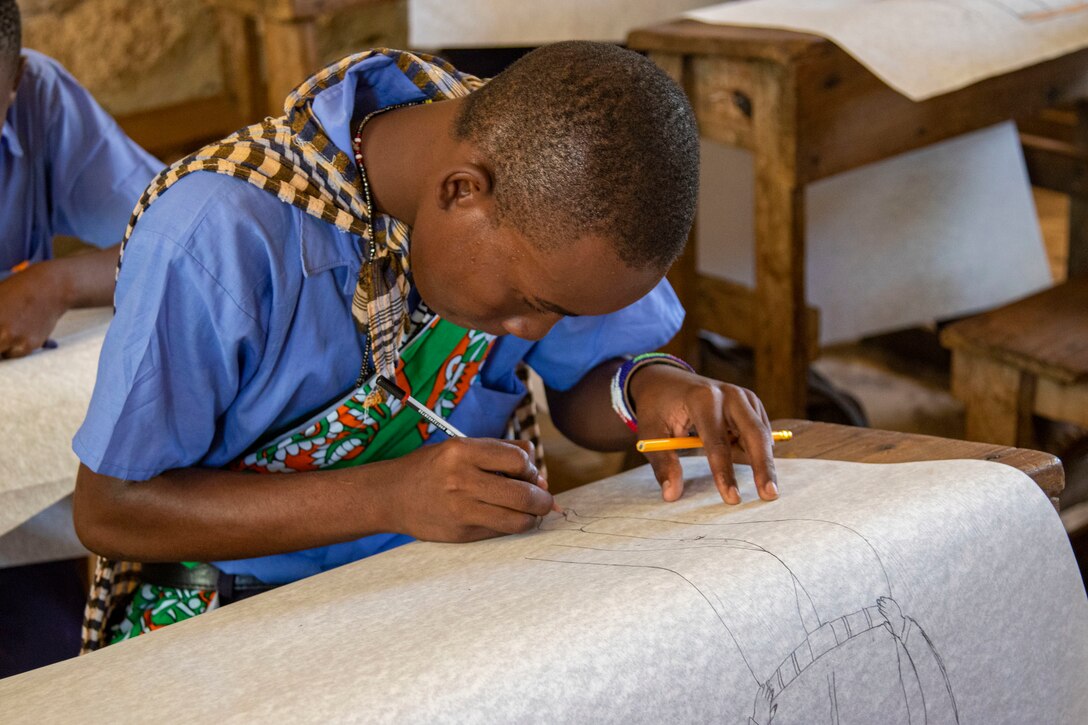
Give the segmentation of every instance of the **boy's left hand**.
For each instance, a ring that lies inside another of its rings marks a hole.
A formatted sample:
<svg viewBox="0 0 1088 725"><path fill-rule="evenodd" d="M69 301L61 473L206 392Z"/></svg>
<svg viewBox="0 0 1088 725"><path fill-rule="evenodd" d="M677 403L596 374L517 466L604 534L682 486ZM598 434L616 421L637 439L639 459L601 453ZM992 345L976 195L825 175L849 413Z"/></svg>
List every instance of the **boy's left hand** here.
<svg viewBox="0 0 1088 725"><path fill-rule="evenodd" d="M763 500L777 499L777 490L770 423L762 403L752 391L708 378L669 365L650 365L637 371L630 381L630 394L636 408L640 438L682 437L694 434L701 436L717 489L726 503L737 504L741 501L732 464L738 454L745 456L752 468L758 493ZM667 501L676 501L683 494L683 473L676 450L646 454Z"/></svg>
<svg viewBox="0 0 1088 725"><path fill-rule="evenodd" d="M49 271L51 263L33 264L25 270L0 281L0 358L15 358L27 355L41 347L54 328L59 318L67 309L62 293Z"/></svg>

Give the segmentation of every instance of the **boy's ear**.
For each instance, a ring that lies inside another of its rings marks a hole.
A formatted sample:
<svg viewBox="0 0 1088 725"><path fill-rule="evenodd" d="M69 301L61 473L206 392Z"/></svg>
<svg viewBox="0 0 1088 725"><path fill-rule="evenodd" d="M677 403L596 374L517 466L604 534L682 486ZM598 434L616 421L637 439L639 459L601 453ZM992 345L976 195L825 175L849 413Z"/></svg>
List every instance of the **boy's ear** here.
<svg viewBox="0 0 1088 725"><path fill-rule="evenodd" d="M452 168L444 175L438 190L438 201L440 208L447 210L457 207L465 207L474 206L489 201L493 192L493 178L489 169L477 163L463 163Z"/></svg>

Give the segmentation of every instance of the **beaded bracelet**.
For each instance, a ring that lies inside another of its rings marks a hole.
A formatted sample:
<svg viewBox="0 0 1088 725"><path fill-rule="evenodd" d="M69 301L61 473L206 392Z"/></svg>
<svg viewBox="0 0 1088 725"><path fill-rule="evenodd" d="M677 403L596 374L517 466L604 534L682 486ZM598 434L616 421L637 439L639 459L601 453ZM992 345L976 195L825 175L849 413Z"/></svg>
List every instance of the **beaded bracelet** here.
<svg viewBox="0 0 1088 725"><path fill-rule="evenodd" d="M635 433L639 429L633 403L630 397L629 382L634 372L644 367L655 364L664 364L694 372L693 368L680 358L664 353L651 352L638 355L625 361L616 372L612 378L610 387L611 393L611 401L613 409L624 423Z"/></svg>

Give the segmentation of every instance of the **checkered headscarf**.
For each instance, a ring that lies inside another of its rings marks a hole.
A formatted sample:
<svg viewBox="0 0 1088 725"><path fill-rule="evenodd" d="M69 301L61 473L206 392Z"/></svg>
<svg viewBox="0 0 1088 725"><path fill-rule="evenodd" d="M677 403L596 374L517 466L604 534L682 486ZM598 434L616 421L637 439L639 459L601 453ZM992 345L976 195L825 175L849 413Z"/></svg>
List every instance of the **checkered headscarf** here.
<svg viewBox="0 0 1088 725"><path fill-rule="evenodd" d="M398 358L398 351L407 323L409 226L392 218L374 214L366 180L352 159L350 151L337 148L327 136L311 107L317 93L340 82L353 65L377 55L389 57L429 100L462 97L483 85L481 80L458 71L439 58L387 49L377 49L344 57L308 79L286 98L283 116L265 119L204 147L161 172L144 191L134 211L121 244L121 256L137 222L149 205L178 180L195 171L211 171L242 179L277 196L281 200L358 237L363 257L351 312L359 330L367 334L376 372L392 379ZM370 362L365 350L360 382L369 375Z"/></svg>

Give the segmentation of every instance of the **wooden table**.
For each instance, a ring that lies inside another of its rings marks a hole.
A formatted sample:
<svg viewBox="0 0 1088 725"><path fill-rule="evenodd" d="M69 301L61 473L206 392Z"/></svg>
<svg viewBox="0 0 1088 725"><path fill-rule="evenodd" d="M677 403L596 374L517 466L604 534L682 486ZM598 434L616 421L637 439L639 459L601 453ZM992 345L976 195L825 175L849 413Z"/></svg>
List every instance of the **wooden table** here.
<svg viewBox="0 0 1088 725"><path fill-rule="evenodd" d="M775 444L775 456L783 458L809 458L871 463L900 463L918 461L973 459L995 461L1021 470L1034 480L1057 507L1058 498L1064 487L1064 471L1058 457L1034 450L982 443L792 419L780 419L772 422L773 429L788 429L794 433L793 440Z"/></svg>
<svg viewBox="0 0 1088 725"><path fill-rule="evenodd" d="M670 279L689 314L676 346L685 352L692 350L698 329L708 329L755 348L756 389L772 417L803 415L807 365L817 352L818 320L815 311L805 307L805 185L826 177L1069 100L1088 78L1088 49L983 81L923 102L913 102L891 89L833 43L818 36L778 30L713 25L684 20L632 31L628 46L646 52L684 87L691 100L704 138L753 151L755 167L755 289L697 275L693 243L670 272ZM1070 251L1070 270L1088 275L1088 245ZM1088 130L1088 115L1080 117L1080 124ZM1078 135L1088 147L1088 132Z"/></svg>

